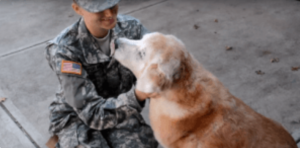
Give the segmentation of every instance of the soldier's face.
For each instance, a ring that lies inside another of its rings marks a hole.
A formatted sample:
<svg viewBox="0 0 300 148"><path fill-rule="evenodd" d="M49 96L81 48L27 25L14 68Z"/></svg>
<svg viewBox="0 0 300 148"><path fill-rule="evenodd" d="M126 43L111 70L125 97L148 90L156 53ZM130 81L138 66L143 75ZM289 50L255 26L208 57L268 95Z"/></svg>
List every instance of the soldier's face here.
<svg viewBox="0 0 300 148"><path fill-rule="evenodd" d="M77 12L75 9L74 9L77 13L83 17L85 22L87 26L92 27L93 30L102 29L109 30L115 27L117 20L118 9L118 5L116 5L113 7L97 13L93 13L89 12L84 9L79 7Z"/></svg>

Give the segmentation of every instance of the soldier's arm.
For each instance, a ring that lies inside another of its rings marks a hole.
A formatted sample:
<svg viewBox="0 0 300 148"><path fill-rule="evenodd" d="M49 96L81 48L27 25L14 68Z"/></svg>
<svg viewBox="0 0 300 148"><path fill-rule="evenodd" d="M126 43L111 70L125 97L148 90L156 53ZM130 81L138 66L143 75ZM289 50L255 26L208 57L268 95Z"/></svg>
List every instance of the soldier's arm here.
<svg viewBox="0 0 300 148"><path fill-rule="evenodd" d="M139 20L135 20L137 21L138 29L139 36L138 39L142 39L145 34L150 33L151 33Z"/></svg>
<svg viewBox="0 0 300 148"><path fill-rule="evenodd" d="M60 49L58 50L54 48L62 48L55 45L51 45L48 49L46 54L51 68L55 71L58 77L61 89L63 89L65 102L72 106L82 121L91 128L99 130L108 129L114 127L125 120L130 116L142 110L141 106L137 100L134 91L134 87L128 92L120 95L116 98L104 98L98 95L96 91L95 87L91 80L87 79L87 72L80 66L80 73L66 73L69 69L62 69L62 61L73 62L71 59L72 54L66 49ZM61 52L51 53L51 50L55 51L59 51Z"/></svg>
<svg viewBox="0 0 300 148"><path fill-rule="evenodd" d="M140 35L140 39L142 39L142 37L146 34L151 32L146 28L145 29L145 25L144 27L141 23L140 26L139 26L141 31Z"/></svg>

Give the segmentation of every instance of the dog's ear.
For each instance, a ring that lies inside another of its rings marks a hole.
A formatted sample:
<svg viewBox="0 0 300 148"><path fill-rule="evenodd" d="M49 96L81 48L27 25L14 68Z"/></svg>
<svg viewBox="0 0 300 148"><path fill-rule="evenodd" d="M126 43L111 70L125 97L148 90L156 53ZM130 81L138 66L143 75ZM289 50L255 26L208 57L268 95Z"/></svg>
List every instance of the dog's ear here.
<svg viewBox="0 0 300 148"><path fill-rule="evenodd" d="M173 59L171 60L170 60L166 62L159 64L159 69L163 74L166 78L167 80L172 82L180 78L182 72L184 67L182 65L180 60L178 59Z"/></svg>

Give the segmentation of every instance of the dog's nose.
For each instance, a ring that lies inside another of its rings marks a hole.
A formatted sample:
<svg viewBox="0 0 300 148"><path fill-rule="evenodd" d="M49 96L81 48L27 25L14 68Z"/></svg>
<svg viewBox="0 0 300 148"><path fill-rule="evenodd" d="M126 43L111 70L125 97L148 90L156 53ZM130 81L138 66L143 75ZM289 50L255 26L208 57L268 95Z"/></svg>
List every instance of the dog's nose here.
<svg viewBox="0 0 300 148"><path fill-rule="evenodd" d="M118 49L119 45L119 39L117 37L114 42L115 46L115 49Z"/></svg>

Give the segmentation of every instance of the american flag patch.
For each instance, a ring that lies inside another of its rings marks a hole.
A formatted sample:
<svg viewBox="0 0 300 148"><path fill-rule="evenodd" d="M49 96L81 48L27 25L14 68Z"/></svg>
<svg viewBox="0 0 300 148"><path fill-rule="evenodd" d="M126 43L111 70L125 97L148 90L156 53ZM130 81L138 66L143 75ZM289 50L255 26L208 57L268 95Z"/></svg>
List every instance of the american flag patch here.
<svg viewBox="0 0 300 148"><path fill-rule="evenodd" d="M61 67L61 72L64 73L76 74L81 75L82 71L82 67L80 63L78 63L70 61L62 60Z"/></svg>

